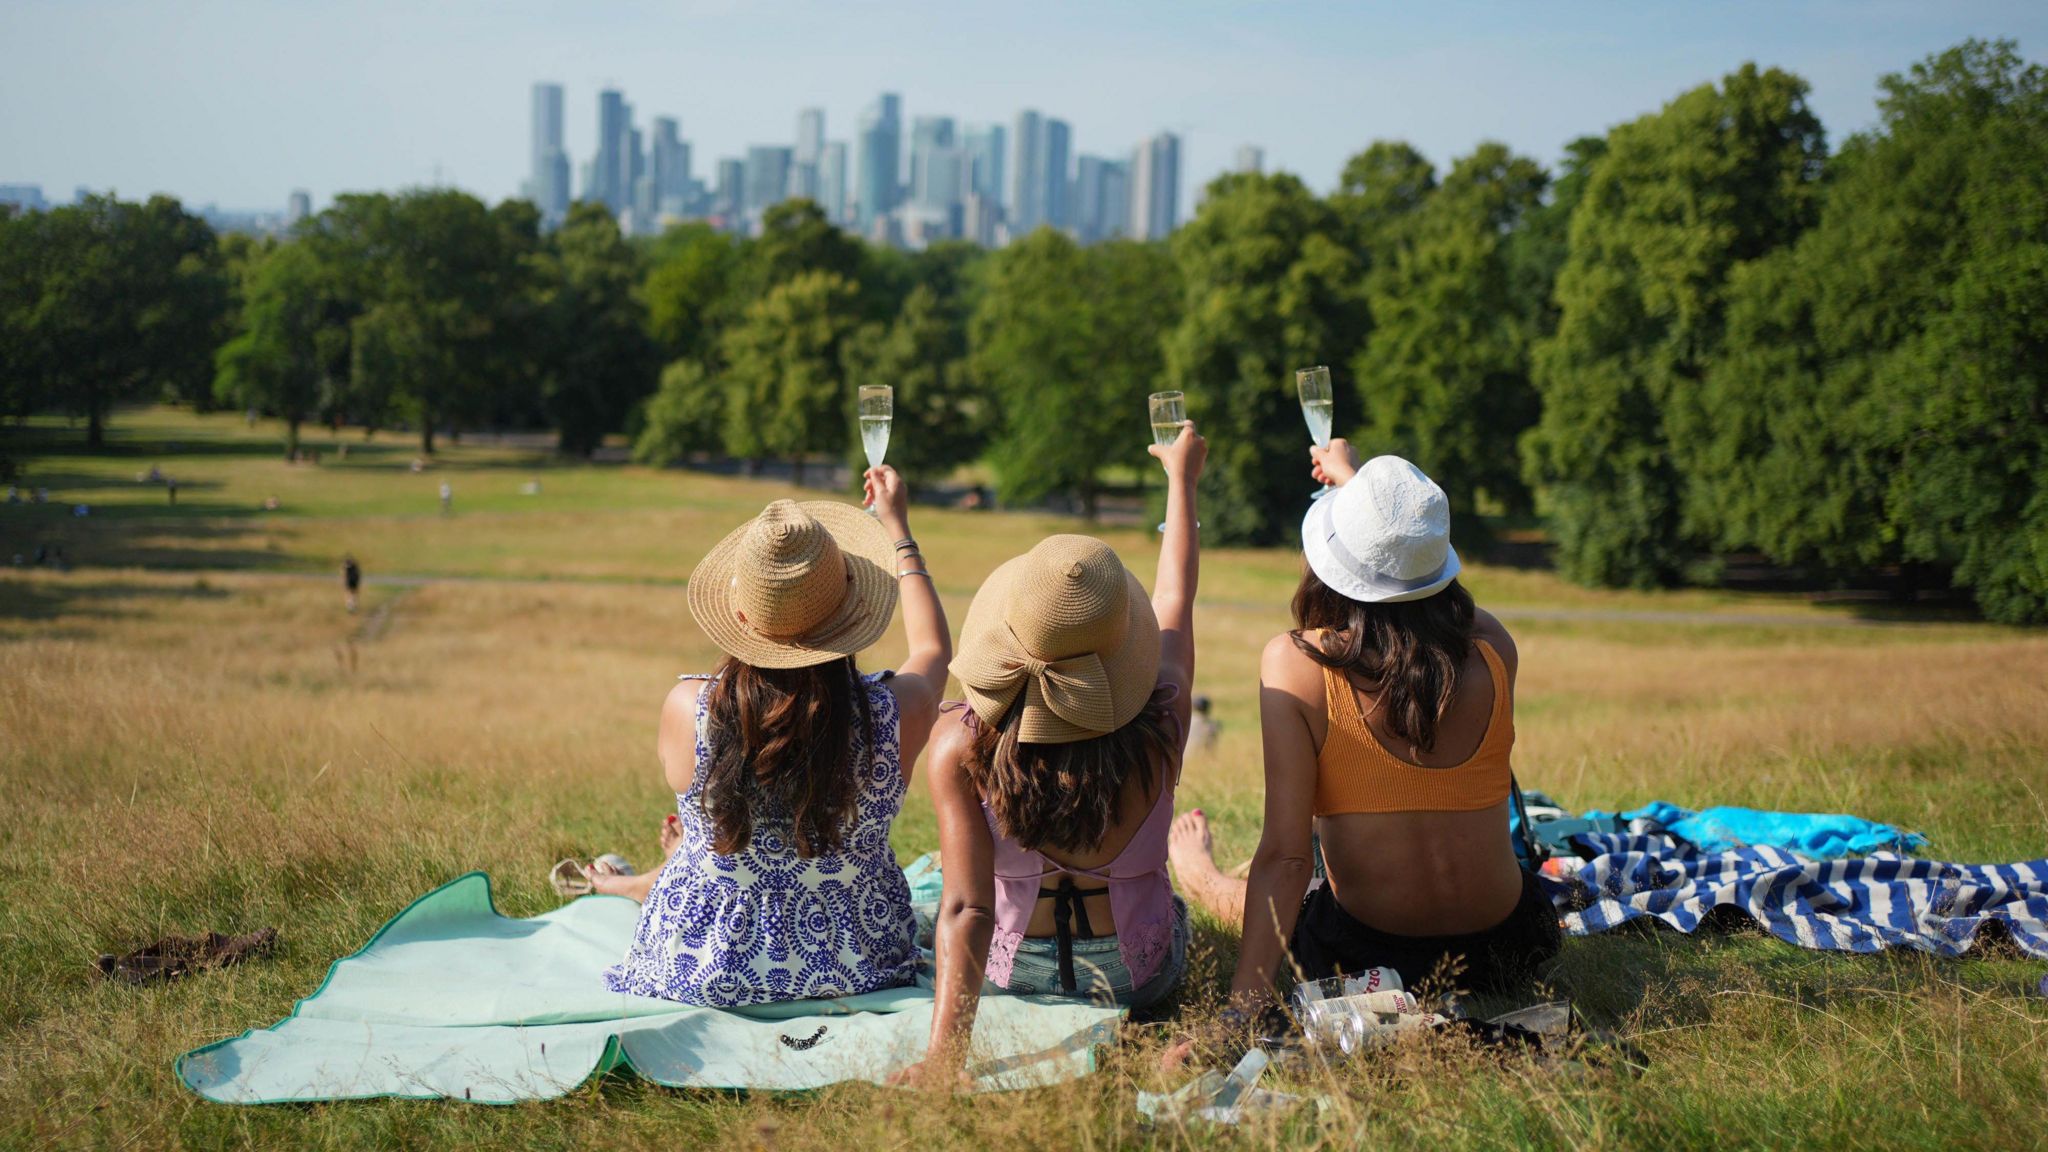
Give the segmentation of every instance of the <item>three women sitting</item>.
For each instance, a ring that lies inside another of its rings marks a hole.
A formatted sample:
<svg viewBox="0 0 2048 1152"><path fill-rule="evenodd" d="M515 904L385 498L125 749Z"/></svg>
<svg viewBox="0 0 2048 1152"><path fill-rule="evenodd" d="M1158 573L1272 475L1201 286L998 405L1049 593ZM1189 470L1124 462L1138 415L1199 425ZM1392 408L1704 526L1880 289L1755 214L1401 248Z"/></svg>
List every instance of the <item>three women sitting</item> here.
<svg viewBox="0 0 2048 1152"><path fill-rule="evenodd" d="M1185 971L1189 920L1166 875L1168 841L1186 895L1219 918L1246 926L1233 994L1256 1003L1290 966L1309 978L1384 964L1419 983L1459 956L1463 988L1520 980L1557 949L1557 921L1508 845L1514 644L1459 586L1442 491L1405 461L1383 456L1358 471L1343 440L1317 452L1317 476L1341 486L1303 522L1308 569L1294 598L1295 627L1266 646L1260 679L1267 824L1247 884L1216 870L1200 812L1172 821L1192 697L1197 559L1195 491L1207 447L1189 425L1174 444L1153 449L1168 473L1167 522L1152 596L1103 543L1056 535L997 569L974 598L951 669L965 688L965 705L939 705L951 655L944 615L910 534L902 485L890 468L870 470L866 489L879 521L845 505L779 502L717 546L690 579L692 615L728 658L712 678L684 678L663 709L659 749L682 829L669 860L653 878L599 878L599 887L646 901L630 954L606 976L614 990L721 1006L865 992L917 979L913 912L887 836L928 733L944 886L934 931L936 1001L929 1056L904 1078L942 1084L960 1077L980 995L993 991L1074 996L1144 1007L1168 995ZM851 659L885 630L900 583L909 656L896 672L861 677ZM1328 882L1311 890L1317 833Z"/></svg>

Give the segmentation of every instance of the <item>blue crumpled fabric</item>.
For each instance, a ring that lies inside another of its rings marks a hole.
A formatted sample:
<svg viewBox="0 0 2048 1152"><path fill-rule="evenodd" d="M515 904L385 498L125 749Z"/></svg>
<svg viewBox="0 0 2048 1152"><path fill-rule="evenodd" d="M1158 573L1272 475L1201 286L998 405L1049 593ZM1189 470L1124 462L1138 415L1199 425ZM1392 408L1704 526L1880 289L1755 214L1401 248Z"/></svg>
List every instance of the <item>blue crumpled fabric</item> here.
<svg viewBox="0 0 2048 1152"><path fill-rule="evenodd" d="M1695 812L1664 801L1653 801L1645 806L1617 814L1589 810L1586 819L1617 817L1639 832L1662 833L1690 842L1703 852L1716 853L1747 847L1774 847L1822 860L1884 851L1913 852L1928 843L1923 835L1848 814L1782 812L1727 806L1713 807Z"/></svg>

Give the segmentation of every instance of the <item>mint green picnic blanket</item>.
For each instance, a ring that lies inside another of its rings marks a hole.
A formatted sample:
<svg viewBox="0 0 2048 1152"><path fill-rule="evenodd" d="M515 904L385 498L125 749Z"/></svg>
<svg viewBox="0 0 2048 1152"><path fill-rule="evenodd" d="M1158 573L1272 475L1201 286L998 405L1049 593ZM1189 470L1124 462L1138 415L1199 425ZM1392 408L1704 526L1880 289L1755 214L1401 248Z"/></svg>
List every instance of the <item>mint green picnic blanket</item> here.
<svg viewBox="0 0 2048 1152"><path fill-rule="evenodd" d="M504 1103L561 1096L595 1075L624 1067L651 1081L674 1087L798 1091L845 1081L875 1082L922 1057L931 1022L931 992L911 987L834 1000L801 1001L736 1011L703 1008L607 991L600 974L624 955L638 918L639 904L620 897L586 896L533 919L509 919L495 910L488 876L472 872L424 895L387 924L360 951L335 963L320 988L279 1024L193 1050L176 1062L181 1081L206 1100L243 1104L322 1101L386 1096ZM972 1068L979 1090L1023 1089L1067 1080L1093 1071L1096 1045L1111 1041L1123 1011L1044 998L995 996L981 1002Z"/></svg>

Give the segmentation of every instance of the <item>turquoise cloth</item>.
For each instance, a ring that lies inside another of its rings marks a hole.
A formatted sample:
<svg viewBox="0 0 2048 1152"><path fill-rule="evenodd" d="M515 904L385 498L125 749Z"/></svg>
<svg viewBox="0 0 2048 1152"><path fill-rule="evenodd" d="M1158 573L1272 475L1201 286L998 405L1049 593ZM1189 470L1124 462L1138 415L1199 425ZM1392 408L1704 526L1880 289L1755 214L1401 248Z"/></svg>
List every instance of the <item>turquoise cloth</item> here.
<svg viewBox="0 0 2048 1152"><path fill-rule="evenodd" d="M624 954L638 918L638 904L619 897L588 896L530 920L504 917L494 908L488 876L474 872L433 890L400 913L355 954L335 963L320 988L280 1023L188 1052L176 1063L180 1079L198 1095L222 1103L308 1102L375 1097L444 1098L497 1104L561 1096L597 1074L622 1066L656 1083L677 1087L798 1091L854 1080L876 1082L923 1057L931 1019L931 993L912 987L835 1000L794 1002L737 1010L709 1009L606 991L601 973ZM1112 1040L1123 1011L1045 998L998 997L981 1004L971 1067L980 1090L1004 1090L1056 1083L1093 1071L1095 1046Z"/></svg>
<svg viewBox="0 0 2048 1152"><path fill-rule="evenodd" d="M1661 827L1664 833L1688 841L1706 853L1720 853L1746 847L1774 847L1820 860L1885 851L1911 852L1927 844L1922 835L1848 814L1783 812L1724 806L1694 812L1660 800L1618 815L1622 821L1651 820ZM1611 814L1588 811L1587 819L1598 819Z"/></svg>

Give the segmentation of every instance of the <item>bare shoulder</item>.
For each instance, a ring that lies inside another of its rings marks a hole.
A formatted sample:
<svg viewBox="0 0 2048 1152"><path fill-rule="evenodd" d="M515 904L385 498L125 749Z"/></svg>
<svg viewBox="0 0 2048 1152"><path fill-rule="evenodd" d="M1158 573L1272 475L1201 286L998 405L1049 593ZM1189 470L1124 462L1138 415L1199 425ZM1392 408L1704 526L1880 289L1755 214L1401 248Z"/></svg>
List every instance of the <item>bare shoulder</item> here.
<svg viewBox="0 0 2048 1152"><path fill-rule="evenodd" d="M698 704L703 692L708 686L708 681L693 678L680 680L669 690L663 705L664 726L672 720L681 720L694 727Z"/></svg>
<svg viewBox="0 0 2048 1152"><path fill-rule="evenodd" d="M1268 687L1286 690L1298 696L1319 698L1322 693L1323 667L1304 652L1291 632L1282 632L1271 638L1264 647L1261 659L1261 683Z"/></svg>
<svg viewBox="0 0 2048 1152"><path fill-rule="evenodd" d="M1518 666L1518 651L1513 637L1497 617L1483 609L1475 609L1474 633L1477 638L1484 639L1494 648L1511 672Z"/></svg>
<svg viewBox="0 0 2048 1152"><path fill-rule="evenodd" d="M932 727L928 750L932 767L936 770L943 765L948 767L961 761L971 745L974 733L966 721L967 709L963 707L943 710Z"/></svg>

